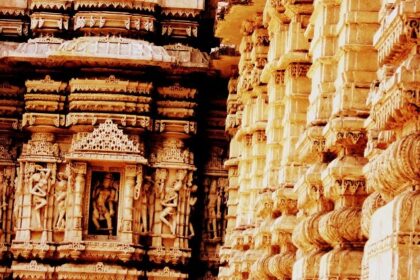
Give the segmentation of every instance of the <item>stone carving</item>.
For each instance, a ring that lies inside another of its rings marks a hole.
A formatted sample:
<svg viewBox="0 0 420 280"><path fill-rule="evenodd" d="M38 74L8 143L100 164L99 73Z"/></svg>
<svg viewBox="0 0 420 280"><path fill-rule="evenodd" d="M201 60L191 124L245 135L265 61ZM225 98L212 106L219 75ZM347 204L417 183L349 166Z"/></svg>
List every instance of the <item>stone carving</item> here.
<svg viewBox="0 0 420 280"><path fill-rule="evenodd" d="M93 210L92 217L92 221L97 231L105 230L108 231L109 235L113 235L113 230L116 226L113 218L116 214L116 203L118 200L118 191L115 187L115 179L111 173L105 173L102 181L98 181L94 187L93 185L92 200L92 206ZM105 228L101 225L100 221L102 221L105 220L106 224Z"/></svg>
<svg viewBox="0 0 420 280"><path fill-rule="evenodd" d="M98 151L111 152L115 151L126 153L139 153L139 147L129 140L127 135L124 135L122 130L118 129L117 124L114 124L111 120L107 120L96 129L95 129L93 133L82 139L78 141L73 144L73 150Z"/></svg>
<svg viewBox="0 0 420 280"><path fill-rule="evenodd" d="M197 185L188 186L190 187L190 196L188 204L187 219L189 219L192 212L194 212L194 207L197 202L198 198L195 196L194 195L197 191L198 190L198 186ZM190 238L195 236L195 232L193 224L190 219L188 223L188 228L189 232L188 237Z"/></svg>
<svg viewBox="0 0 420 280"><path fill-rule="evenodd" d="M14 0L0 2L0 80L0 105L0 278L39 279L214 279L228 280L249 279L370 279L419 279L419 158L419 4L415 1L225 0L221 1L129 0ZM219 51L211 58L204 52L218 41L234 44L229 52ZM218 19L212 36L211 18L216 12ZM188 269L188 263L197 264L198 272ZM226 115L226 135L220 127ZM227 89L223 90L229 75L233 76ZM228 90L226 114L223 99ZM228 153L226 136L230 138L231 145ZM199 255L200 261L189 259Z"/></svg>
<svg viewBox="0 0 420 280"><path fill-rule="evenodd" d="M157 164L165 162L169 163L188 164L193 164L194 162L193 153L189 151L189 149L185 147L182 140L170 138L171 139L165 139L161 146L158 150L156 154L154 152L151 156L151 162Z"/></svg>
<svg viewBox="0 0 420 280"><path fill-rule="evenodd" d="M216 239L220 237L221 217L221 210L222 202L221 191L218 187L218 183L216 179L212 179L210 184L208 196L207 209L207 216L208 220L207 227L208 233L212 235L212 238Z"/></svg>
<svg viewBox="0 0 420 280"><path fill-rule="evenodd" d="M4 167L0 172L0 241L5 228L8 218L7 216L10 203L12 203L11 199L13 194L13 188L16 187L16 183L12 176L14 176L13 167Z"/></svg>
<svg viewBox="0 0 420 280"><path fill-rule="evenodd" d="M153 216L154 198L152 193L153 181L152 181L150 176L146 176L143 182L143 184L141 188L140 197L141 201L140 232L148 232L152 227Z"/></svg>
<svg viewBox="0 0 420 280"><path fill-rule="evenodd" d="M178 204L179 192L184 185L184 181L187 174L187 170L176 170L175 180L172 186L167 185L162 195L162 199L161 203L164 208L163 209L159 217L162 222L169 227L172 235L175 235L176 231L176 219ZM171 222L168 221L171 220Z"/></svg>
<svg viewBox="0 0 420 280"><path fill-rule="evenodd" d="M31 140L23 146L23 150L22 153L27 156L44 157L50 156L55 157L59 156L59 147L57 143L53 143L54 139L54 135L49 133L34 133Z"/></svg>
<svg viewBox="0 0 420 280"><path fill-rule="evenodd" d="M55 201L56 215L54 221L54 228L58 229L62 229L61 230L65 228L66 221L67 201L67 187L68 179L65 173L59 173L58 176L58 181L55 186Z"/></svg>
<svg viewBox="0 0 420 280"><path fill-rule="evenodd" d="M44 230L46 229L47 214L46 209L48 196L50 189L50 184L49 180L51 175L51 169L42 167L41 165L36 165L32 167L34 168L33 173L29 179L29 191L32 196L32 208L35 215L35 221L34 228Z"/></svg>

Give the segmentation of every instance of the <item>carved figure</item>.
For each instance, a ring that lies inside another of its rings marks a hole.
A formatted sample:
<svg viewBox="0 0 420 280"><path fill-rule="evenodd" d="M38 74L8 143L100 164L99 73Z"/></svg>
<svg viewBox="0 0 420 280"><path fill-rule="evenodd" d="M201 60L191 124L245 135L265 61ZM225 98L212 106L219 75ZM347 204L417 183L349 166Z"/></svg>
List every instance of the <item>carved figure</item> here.
<svg viewBox="0 0 420 280"><path fill-rule="evenodd" d="M163 200L161 203L165 208L162 211L160 215L160 220L170 228L172 234L175 234L176 224L175 225L176 220L173 217L174 215L175 216L177 205L178 207L178 194L176 190L171 187L167 191ZM172 217L172 223L169 222L167 218L168 216Z"/></svg>
<svg viewBox="0 0 420 280"><path fill-rule="evenodd" d="M93 213L92 220L97 230L101 230L100 220L106 220L107 228L111 236L114 227L113 223L112 218L115 214L114 204L116 203L117 199L117 194L116 190L113 186L113 177L111 173L106 173L103 180L102 185L100 182L94 189L92 198L93 200Z"/></svg>
<svg viewBox="0 0 420 280"><path fill-rule="evenodd" d="M67 177L64 173L59 173L58 178L59 176L59 182L57 182L55 190L55 203L57 210L56 219L55 217L54 223L54 227L58 229L62 229L65 228L65 224L66 222L65 218L67 205Z"/></svg>
<svg viewBox="0 0 420 280"><path fill-rule="evenodd" d="M176 213L176 210L178 206L178 194L179 190L183 187L184 181L187 174L187 170L177 170L175 181L172 186L168 186L161 202L162 206L165 207L160 214L160 220L170 228L172 234L175 235L176 225L176 221L175 217ZM169 216L171 217L172 223L166 218Z"/></svg>
<svg viewBox="0 0 420 280"><path fill-rule="evenodd" d="M148 232L149 228L148 220L149 212L153 211L152 198L150 193L152 186L153 181L151 180L150 176L146 176L141 190L141 206L140 227L140 232Z"/></svg>
<svg viewBox="0 0 420 280"><path fill-rule="evenodd" d="M49 191L48 188L48 181L52 171L48 168L44 168L39 165L34 166L35 171L32 175L29 180L29 186L31 195L32 193L33 203L33 211L35 215L36 223L35 227L40 228L45 228L45 223L43 226L41 223L41 211L47 204L47 195ZM43 211L45 217L45 211Z"/></svg>
<svg viewBox="0 0 420 280"><path fill-rule="evenodd" d="M189 213L193 212L193 210L198 198L193 196L190 196L189 200L189 204L190 210L189 208ZM193 225L190 218L189 223L189 233L190 231L189 237L191 237L195 236L195 233ZM191 194L195 194L198 189L197 185L193 185L191 188Z"/></svg>
<svg viewBox="0 0 420 280"><path fill-rule="evenodd" d="M209 233L213 233L213 237L214 239L218 238L218 219L221 215L220 208L221 203L221 199L218 194L217 189L217 181L218 180L214 179L211 182L208 197L208 204L207 213L208 221L207 228Z"/></svg>

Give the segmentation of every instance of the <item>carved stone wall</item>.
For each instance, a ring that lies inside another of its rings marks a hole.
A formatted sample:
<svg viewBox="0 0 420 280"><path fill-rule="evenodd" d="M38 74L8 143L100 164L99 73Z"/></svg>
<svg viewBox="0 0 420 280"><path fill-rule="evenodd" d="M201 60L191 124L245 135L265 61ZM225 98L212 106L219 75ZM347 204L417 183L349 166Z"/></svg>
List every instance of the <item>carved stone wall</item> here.
<svg viewBox="0 0 420 280"><path fill-rule="evenodd" d="M420 144L419 0L256 0L250 1L98 0L14 0L0 2L0 279L234 279L353 280L419 279L420 229ZM213 30L222 37L214 39Z"/></svg>
<svg viewBox="0 0 420 280"><path fill-rule="evenodd" d="M229 89L226 129L231 137L230 159L226 163L229 173L229 184L234 186L235 203L228 203L228 212L235 216L229 225L221 254L220 279L413 279L418 277L418 262L415 256L420 248L416 238L420 229L416 226L418 186L420 181L418 154L419 132L418 19L420 15L417 1L254 1L254 13L243 19L242 41L240 46L239 77L232 77ZM267 62L259 73L253 70L252 59L260 49L252 41L260 32L258 23L261 13L268 37L267 46ZM265 158L259 170L264 170L263 181L255 199L252 190L257 177L252 168L258 157L253 153L254 149L264 149ZM266 136L260 145L253 141L253 122L260 114L266 116L263 127ZM243 15L246 8L228 6L230 15L224 11L223 26L229 25L235 14ZM268 92L267 106L260 106L262 113L252 106L258 103L259 95L255 93L255 80L260 83L259 93Z"/></svg>
<svg viewBox="0 0 420 280"><path fill-rule="evenodd" d="M227 173L222 165L229 149L224 135L225 103L225 81L217 71L210 68L210 57L207 52L215 42L212 33L212 8L203 1L71 1L15 0L0 3L0 279L178 279L215 277L218 271L219 251L227 221L226 203L228 194ZM199 140L208 150L196 145ZM209 40L200 40L207 35Z"/></svg>

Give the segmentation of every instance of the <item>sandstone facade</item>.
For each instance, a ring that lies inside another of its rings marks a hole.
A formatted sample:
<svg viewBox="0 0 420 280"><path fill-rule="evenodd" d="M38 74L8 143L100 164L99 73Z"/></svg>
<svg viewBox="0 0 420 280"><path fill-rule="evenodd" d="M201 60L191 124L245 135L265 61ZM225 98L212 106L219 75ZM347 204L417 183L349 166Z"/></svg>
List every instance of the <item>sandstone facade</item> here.
<svg viewBox="0 0 420 280"><path fill-rule="evenodd" d="M160 0L0 0L0 279L213 279L376 280L420 278L420 99L419 40L420 2L416 0L209 0L186 1Z"/></svg>
<svg viewBox="0 0 420 280"><path fill-rule="evenodd" d="M239 75L230 80L226 129L231 137L230 159L224 163L229 172L229 220L226 237L221 252L221 266L218 279L376 279L418 279L420 263L416 256L420 247L418 239L420 164L419 73L419 1L363 1L359 0L327 1L271 1L254 1L254 14L248 13L242 24L240 49ZM230 13L223 16L225 23L219 24L218 35L226 34L225 41L234 41L240 36L228 33L229 21L237 21ZM250 9L246 7L231 8L231 13L241 13L241 9Z"/></svg>
<svg viewBox="0 0 420 280"><path fill-rule="evenodd" d="M224 134L226 80L210 67L209 47L212 43L212 22L215 12L214 4L201 1L78 1L19 0L15 1L0 1L0 178L0 279L176 279L216 277L218 268L218 248L222 242L225 226L227 174L223 166L229 143Z"/></svg>

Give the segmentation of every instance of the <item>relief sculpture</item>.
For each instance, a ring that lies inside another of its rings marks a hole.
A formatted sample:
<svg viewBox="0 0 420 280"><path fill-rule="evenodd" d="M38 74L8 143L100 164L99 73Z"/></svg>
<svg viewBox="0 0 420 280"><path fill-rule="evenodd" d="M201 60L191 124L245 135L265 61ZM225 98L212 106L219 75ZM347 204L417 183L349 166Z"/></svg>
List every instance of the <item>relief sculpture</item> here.
<svg viewBox="0 0 420 280"><path fill-rule="evenodd" d="M94 227L93 233L98 234L104 234L115 235L116 229L116 223L117 219L116 214L116 204L118 200L119 174L115 173L93 172L92 177L93 186L92 187L92 216L91 220Z"/></svg>
<svg viewBox="0 0 420 280"><path fill-rule="evenodd" d="M29 186L30 190L29 191L32 195L33 208L35 216L35 221L34 228L42 229L46 229L46 220L47 218L45 209L47 204L47 196L49 192L49 184L48 180L49 180L51 173L51 169L45 168L40 165L34 165L34 171L33 175L29 178Z"/></svg>
<svg viewBox="0 0 420 280"><path fill-rule="evenodd" d="M177 170L175 180L171 186L166 186L162 199L161 203L163 207L163 209L160 215L160 219L164 224L168 226L172 235L175 235L176 229L176 224L177 220L176 219L178 204L179 192L184 184L184 180L187 174L187 170Z"/></svg>
<svg viewBox="0 0 420 280"><path fill-rule="evenodd" d="M54 228L59 229L64 229L66 221L65 218L67 206L66 204L67 200L67 178L66 174L62 173L58 173L58 182L56 183L55 190L55 199L56 215L54 221Z"/></svg>

